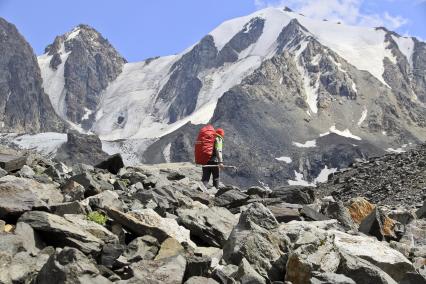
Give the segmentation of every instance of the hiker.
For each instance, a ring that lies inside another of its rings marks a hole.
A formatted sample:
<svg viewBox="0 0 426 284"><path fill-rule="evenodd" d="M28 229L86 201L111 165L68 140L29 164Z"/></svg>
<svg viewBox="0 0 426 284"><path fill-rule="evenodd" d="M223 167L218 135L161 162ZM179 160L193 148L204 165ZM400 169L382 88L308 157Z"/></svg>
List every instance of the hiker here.
<svg viewBox="0 0 426 284"><path fill-rule="evenodd" d="M215 167L203 167L202 180L203 184L207 187L211 174L213 177L213 186L218 189L220 180L220 171L223 170L223 159L222 152L223 146L224 130L219 127L216 131L216 138L215 138L213 151L211 159L208 161L207 165L217 166Z"/></svg>
<svg viewBox="0 0 426 284"><path fill-rule="evenodd" d="M212 125L207 125L201 129L196 143L195 149L195 153L196 163L203 165L202 172L202 180L203 184L207 187L211 176L213 176L213 186L219 189L220 175L220 171L224 169L222 151L223 147L224 131L223 129L219 128L215 130Z"/></svg>

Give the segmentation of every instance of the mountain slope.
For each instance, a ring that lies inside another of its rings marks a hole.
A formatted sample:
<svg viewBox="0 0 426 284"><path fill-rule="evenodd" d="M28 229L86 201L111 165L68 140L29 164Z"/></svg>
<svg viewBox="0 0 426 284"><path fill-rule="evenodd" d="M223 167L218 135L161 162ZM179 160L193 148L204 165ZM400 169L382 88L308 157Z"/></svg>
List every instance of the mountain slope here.
<svg viewBox="0 0 426 284"><path fill-rule="evenodd" d="M108 150L121 152L133 162L191 161L194 136L201 124L211 122L224 128L227 134L225 155L228 162L242 167L237 174L230 173L228 178L247 184L259 181L274 185L285 182L307 184L322 179L327 173L349 165L354 159L383 154L387 151L403 151L406 145L426 140L425 80L426 76L426 44L415 39L402 37L383 28L367 28L347 26L326 21L315 21L285 9L268 8L247 16L225 22L193 46L177 55L150 59L142 62L124 64L122 73L105 88L97 105L96 120L92 129L103 139ZM45 84L52 82L45 78Z"/></svg>
<svg viewBox="0 0 426 284"><path fill-rule="evenodd" d="M42 87L42 81L39 68L33 50L18 31L15 26L0 17L0 49L2 53L0 57L0 131L5 132L14 132L21 133L51 131L63 131L67 125L55 113L49 100Z"/></svg>

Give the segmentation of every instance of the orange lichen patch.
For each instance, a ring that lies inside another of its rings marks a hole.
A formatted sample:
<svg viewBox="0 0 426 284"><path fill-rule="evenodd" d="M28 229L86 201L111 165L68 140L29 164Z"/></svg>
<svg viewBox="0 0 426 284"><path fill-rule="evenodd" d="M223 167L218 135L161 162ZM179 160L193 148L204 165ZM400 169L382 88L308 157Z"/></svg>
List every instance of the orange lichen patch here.
<svg viewBox="0 0 426 284"><path fill-rule="evenodd" d="M351 217L355 223L359 225L365 217L366 217L375 209L375 205L374 205L366 200L365 198L359 197L360 198L355 198L351 200L348 209L350 213Z"/></svg>
<svg viewBox="0 0 426 284"><path fill-rule="evenodd" d="M386 216L383 221L383 234L386 236L391 236L393 237L395 235L394 230L393 230L396 223L396 221Z"/></svg>

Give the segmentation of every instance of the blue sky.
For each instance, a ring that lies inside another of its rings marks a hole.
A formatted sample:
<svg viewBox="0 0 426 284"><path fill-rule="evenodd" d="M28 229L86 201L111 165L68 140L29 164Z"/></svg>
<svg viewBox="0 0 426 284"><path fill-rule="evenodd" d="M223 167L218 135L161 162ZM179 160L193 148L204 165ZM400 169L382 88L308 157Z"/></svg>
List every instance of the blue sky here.
<svg viewBox="0 0 426 284"><path fill-rule="evenodd" d="M125 58L132 62L155 56L159 56L177 53L196 42L215 27L225 20L236 17L246 15L259 9L270 6L288 6L308 16L321 19L340 20L346 23L351 24L370 26L385 26L404 35L411 35L426 39L426 0L284 0L161 0L74 0L70 1L52 0L0 0L0 16L15 24L32 46L37 54L43 53L44 48L53 41L54 37L70 30L75 26L81 23L89 24L102 33Z"/></svg>

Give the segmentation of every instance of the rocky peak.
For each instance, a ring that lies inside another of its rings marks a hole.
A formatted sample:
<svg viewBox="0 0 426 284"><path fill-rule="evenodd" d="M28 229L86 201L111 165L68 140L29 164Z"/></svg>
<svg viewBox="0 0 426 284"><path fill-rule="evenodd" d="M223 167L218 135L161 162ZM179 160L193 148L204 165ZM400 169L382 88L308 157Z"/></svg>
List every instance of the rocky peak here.
<svg viewBox="0 0 426 284"><path fill-rule="evenodd" d="M2 53L0 60L0 129L3 131L20 133L25 132L56 131L60 132L64 130L65 124L55 113L49 100L43 90L40 72L35 55L32 49L16 28L16 27L0 17L0 49Z"/></svg>
<svg viewBox="0 0 426 284"><path fill-rule="evenodd" d="M87 25L79 25L69 32L63 35L56 37L53 43L46 48L46 52L44 60L40 62L42 69L50 68L55 72L63 72L64 82L62 93L63 99L54 106L57 112L63 117L78 125L85 129L89 129L94 119L94 113L99 102L99 95L121 72L124 65L127 62L101 34L93 28ZM57 90L49 89L47 91L50 96L57 96ZM43 74L50 74L48 70ZM63 63L63 68L60 68Z"/></svg>

